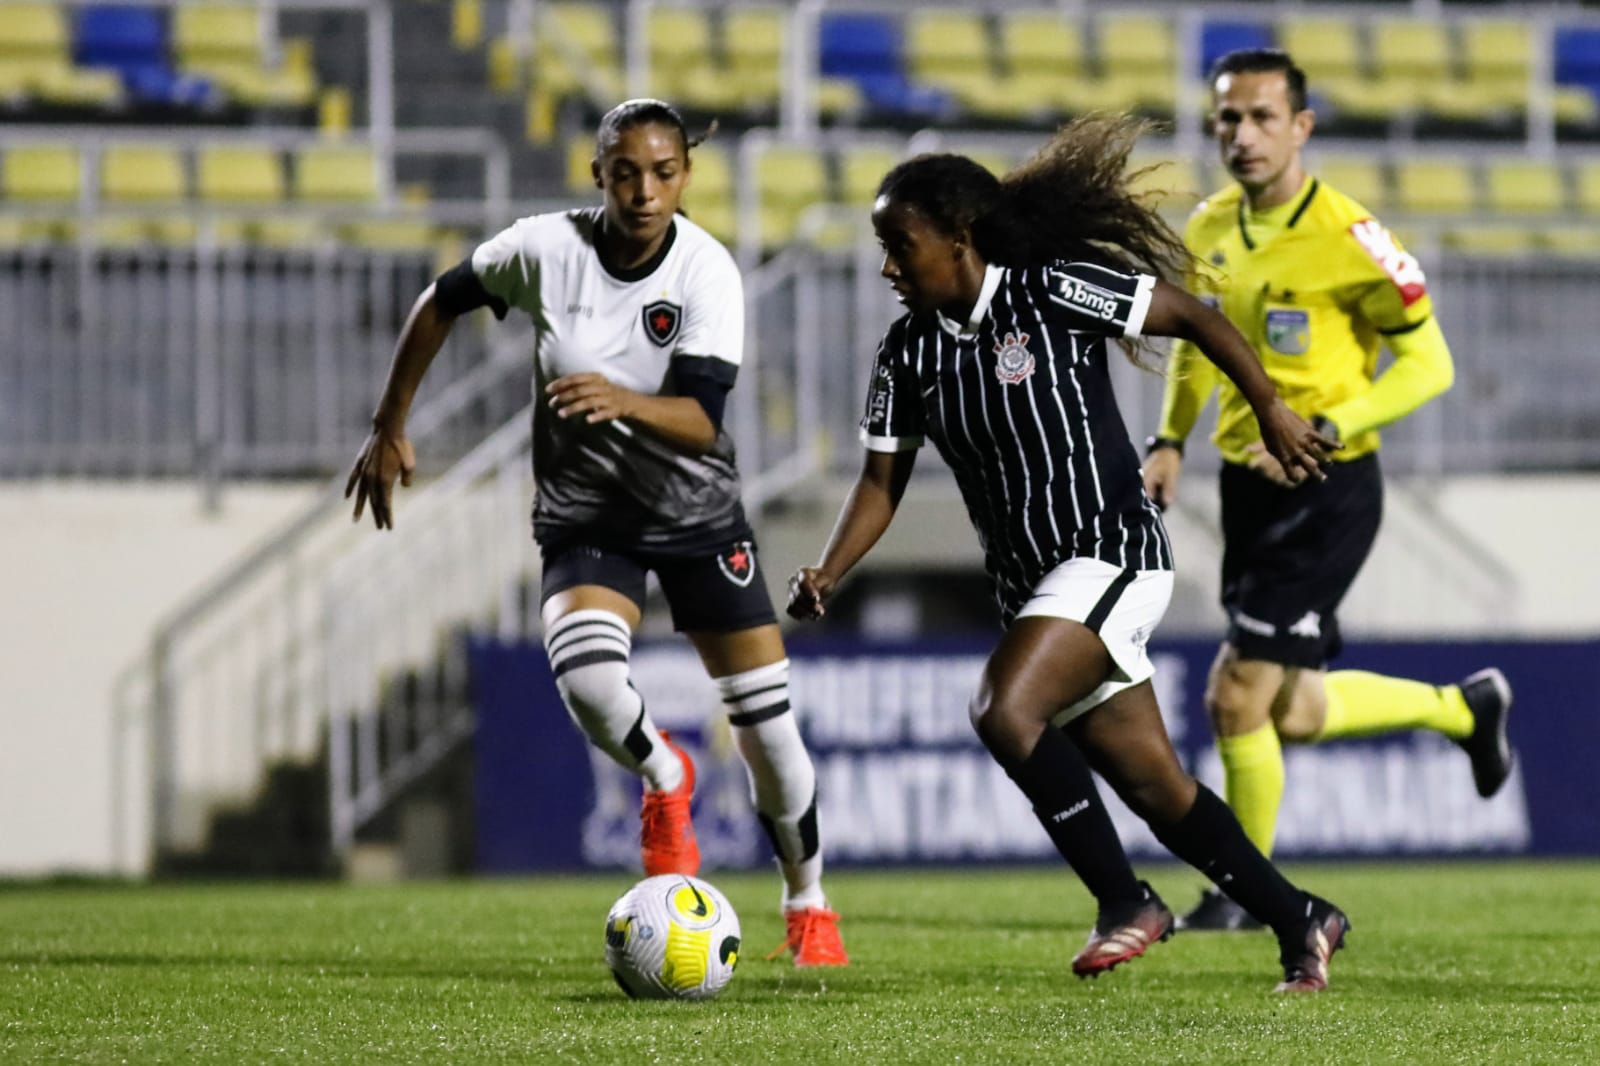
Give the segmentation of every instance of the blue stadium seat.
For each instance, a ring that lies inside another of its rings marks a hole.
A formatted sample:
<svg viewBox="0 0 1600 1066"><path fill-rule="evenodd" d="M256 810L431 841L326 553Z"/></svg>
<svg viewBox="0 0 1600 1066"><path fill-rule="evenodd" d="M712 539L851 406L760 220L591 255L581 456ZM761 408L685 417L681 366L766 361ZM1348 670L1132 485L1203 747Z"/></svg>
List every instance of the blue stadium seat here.
<svg viewBox="0 0 1600 1066"><path fill-rule="evenodd" d="M1244 49L1260 49L1277 47L1275 36L1269 24L1239 21L1207 21L1202 28L1200 69L1203 75L1219 57L1232 51Z"/></svg>
<svg viewBox="0 0 1600 1066"><path fill-rule="evenodd" d="M129 94L135 101L185 107L209 107L220 101L216 90L207 79L178 75L168 55L168 30L165 18L158 9L120 4L83 6L75 12L73 58L81 66L115 69L121 76Z"/></svg>
<svg viewBox="0 0 1600 1066"><path fill-rule="evenodd" d="M1554 77L1557 83L1590 86L1600 86L1600 30L1568 27L1556 30L1555 37Z"/></svg>
<svg viewBox="0 0 1600 1066"><path fill-rule="evenodd" d="M944 116L953 111L953 102L948 94L936 89L916 86L907 80L899 25L891 18L869 14L850 13L824 15L819 26L819 50L820 70L823 75L843 78L856 82L870 107L879 110L933 117Z"/></svg>

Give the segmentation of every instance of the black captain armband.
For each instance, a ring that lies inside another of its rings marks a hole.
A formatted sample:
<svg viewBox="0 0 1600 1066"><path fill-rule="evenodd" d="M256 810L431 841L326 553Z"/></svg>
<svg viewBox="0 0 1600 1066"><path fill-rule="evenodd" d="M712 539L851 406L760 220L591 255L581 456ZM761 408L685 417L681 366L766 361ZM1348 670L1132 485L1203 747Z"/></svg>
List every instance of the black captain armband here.
<svg viewBox="0 0 1600 1066"><path fill-rule="evenodd" d="M1184 452L1184 443L1181 439L1156 435L1148 437L1145 442L1145 453L1147 457L1157 451L1166 448L1174 449L1181 458Z"/></svg>
<svg viewBox="0 0 1600 1066"><path fill-rule="evenodd" d="M727 395L736 380L737 368L724 360L712 357L676 355L671 358L670 374L674 391L677 395L694 399L702 406L715 429L721 431Z"/></svg>
<svg viewBox="0 0 1600 1066"><path fill-rule="evenodd" d="M454 317L481 307L489 307L498 320L504 320L509 309L505 302L487 291L473 269L469 257L442 274L434 281L434 303L443 314Z"/></svg>

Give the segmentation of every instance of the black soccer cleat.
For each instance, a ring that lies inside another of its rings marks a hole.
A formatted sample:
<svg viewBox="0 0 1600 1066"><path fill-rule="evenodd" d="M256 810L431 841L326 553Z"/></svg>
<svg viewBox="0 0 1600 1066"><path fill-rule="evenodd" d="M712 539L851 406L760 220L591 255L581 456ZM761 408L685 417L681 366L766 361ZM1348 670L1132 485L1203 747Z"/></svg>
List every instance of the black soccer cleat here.
<svg viewBox="0 0 1600 1066"><path fill-rule="evenodd" d="M1491 667L1472 674L1458 684L1462 695L1473 716L1474 728L1469 736L1457 742L1469 755L1476 790L1481 797L1490 798L1502 787L1509 776L1513 763L1513 754L1507 737L1507 722L1513 699L1511 687L1501 670Z"/></svg>
<svg viewBox="0 0 1600 1066"><path fill-rule="evenodd" d="M1328 988L1328 964L1333 954L1343 946L1352 925L1346 915L1330 902L1307 893L1304 920L1287 933L1279 933L1280 958L1284 971L1284 980L1275 987L1275 992L1319 992Z"/></svg>
<svg viewBox="0 0 1600 1066"><path fill-rule="evenodd" d="M1087 942L1072 960L1072 972L1079 977L1095 977L1141 955L1155 942L1168 940L1173 934L1175 921L1171 911L1147 883L1139 882L1144 894L1143 901L1129 908L1099 916Z"/></svg>
<svg viewBox="0 0 1600 1066"><path fill-rule="evenodd" d="M1210 888L1203 891L1200 901L1191 911L1176 919L1176 928L1183 931L1252 931L1264 928L1264 924L1252 916L1242 907L1216 888Z"/></svg>

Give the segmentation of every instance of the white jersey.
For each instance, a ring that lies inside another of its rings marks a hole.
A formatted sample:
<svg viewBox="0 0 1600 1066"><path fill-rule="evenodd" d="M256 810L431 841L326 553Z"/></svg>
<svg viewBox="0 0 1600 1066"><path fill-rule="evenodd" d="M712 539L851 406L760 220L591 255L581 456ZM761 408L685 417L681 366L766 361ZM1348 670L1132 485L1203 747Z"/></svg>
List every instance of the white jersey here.
<svg viewBox="0 0 1600 1066"><path fill-rule="evenodd" d="M716 549L749 532L742 509L732 441L724 429L709 452L700 456L683 455L652 435L618 419L590 425L579 418L563 421L549 409L543 388L559 376L596 371L614 383L644 394L671 394L673 361L687 358L731 386L743 354L744 305L740 273L727 250L698 225L678 215L656 257L632 271L612 273L594 247L601 208L524 217L474 250L470 265L502 316L510 307L527 313L535 325L533 461L538 490L534 511L535 536L546 546L578 538L604 545L677 553Z"/></svg>

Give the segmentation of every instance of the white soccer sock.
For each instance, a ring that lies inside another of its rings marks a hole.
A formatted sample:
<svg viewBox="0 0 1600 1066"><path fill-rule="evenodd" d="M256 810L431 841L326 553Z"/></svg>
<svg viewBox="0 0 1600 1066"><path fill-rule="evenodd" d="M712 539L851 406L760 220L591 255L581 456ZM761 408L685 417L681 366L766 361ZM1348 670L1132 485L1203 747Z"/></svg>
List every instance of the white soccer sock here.
<svg viewBox="0 0 1600 1066"><path fill-rule="evenodd" d="M728 713L733 738L747 768L754 806L773 846L785 884L783 905L786 910L826 904L820 881L823 866L817 825L815 771L788 700L788 659L784 661L716 680Z"/></svg>
<svg viewBox="0 0 1600 1066"><path fill-rule="evenodd" d="M641 775L652 789L675 790L683 781L683 763L664 742L645 709L644 702L628 678L632 635L624 618L599 608L573 611L561 617L545 633L545 645L558 690L571 718L595 745L622 766Z"/></svg>

